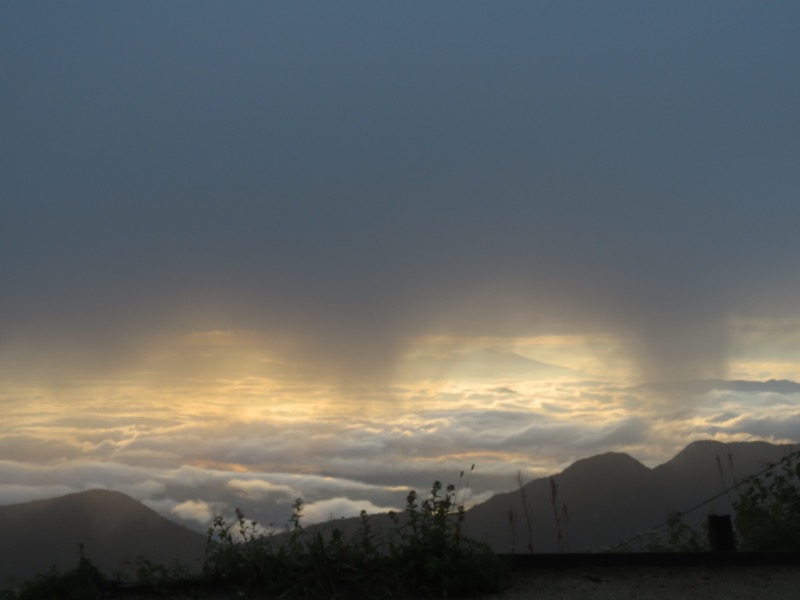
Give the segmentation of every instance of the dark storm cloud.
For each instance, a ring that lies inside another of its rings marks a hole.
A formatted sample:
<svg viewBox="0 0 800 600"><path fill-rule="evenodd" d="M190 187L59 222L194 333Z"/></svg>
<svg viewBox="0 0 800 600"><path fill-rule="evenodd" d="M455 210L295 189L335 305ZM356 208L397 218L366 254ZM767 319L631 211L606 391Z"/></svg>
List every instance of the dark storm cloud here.
<svg viewBox="0 0 800 600"><path fill-rule="evenodd" d="M66 357L93 367L112 366L136 354L136 337L163 330L245 328L294 337L284 351L345 374L385 373L407 336L430 331L513 334L564 327L611 330L632 340L629 350L651 378L674 379L721 373L726 365L725 318L735 315L796 316L799 203L796 158L800 153L800 80L791 76L800 62L797 3L771 3L768 7L726 2L650 4L618 2L404 5L252 4L224 8L214 3L114 5L86 3L6 6L0 29L3 79L0 208L0 266L4 276L0 325L6 365L35 362L61 364Z"/></svg>

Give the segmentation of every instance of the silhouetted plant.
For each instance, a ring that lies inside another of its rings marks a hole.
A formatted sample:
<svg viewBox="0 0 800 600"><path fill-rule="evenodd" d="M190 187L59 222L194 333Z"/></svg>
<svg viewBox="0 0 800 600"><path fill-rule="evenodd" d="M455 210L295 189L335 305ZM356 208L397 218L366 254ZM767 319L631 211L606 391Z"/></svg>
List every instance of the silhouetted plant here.
<svg viewBox="0 0 800 600"><path fill-rule="evenodd" d="M798 462L798 452L785 457L761 476L749 479L747 486L734 503L736 514L735 523L739 539L740 549L748 551L774 551L779 552L800 551L800 462Z"/></svg>
<svg viewBox="0 0 800 600"><path fill-rule="evenodd" d="M631 552L656 552L660 553L679 552L704 552L710 549L708 542L707 526L704 526L704 532L700 533L687 524L683 519L683 515L679 512L670 512L667 517L666 521L654 529L644 532L612 548L606 548L606 551L622 553Z"/></svg>
<svg viewBox="0 0 800 600"><path fill-rule="evenodd" d="M559 513L559 509L557 504L558 500L558 486L555 477L549 477L550 491L550 500L553 510L556 528L558 549L560 553L568 550L568 544L566 540L562 526L561 516ZM566 521L568 517L568 513L565 502L562 505L562 512Z"/></svg>
<svg viewBox="0 0 800 600"><path fill-rule="evenodd" d="M455 503L456 489L452 484L445 489L438 480L433 485L429 496L421 501L415 491L408 492L406 509L401 514L389 513L392 527L387 534L377 535L366 513L362 510L360 528L349 538L339 529L310 531L301 526L303 500L296 500L285 532L279 535L259 531L255 522L248 522L237 509L236 522L229 524L221 517L216 517L209 530L204 576L211 583L285 597L387 597L401 594L455 596L500 589L502 571L502 563L487 546L464 537L462 530L465 513L463 505Z"/></svg>
<svg viewBox="0 0 800 600"><path fill-rule="evenodd" d="M62 572L54 569L46 573L39 574L33 579L23 584L20 589L14 592L9 592L6 597L18 600L90 600L105 597L111 586L110 582L85 554L83 544L79 544L78 551L79 557L77 566L70 570Z"/></svg>
<svg viewBox="0 0 800 600"><path fill-rule="evenodd" d="M437 481L433 484L429 497L419 504L416 492L409 492L405 513L406 521L402 524L397 514L393 516L396 537L400 543L392 548L390 559L395 571L404 575L405 584L414 586L410 591L439 594L446 596L496 590L501 584L503 566L499 559L488 546L463 536L462 529L465 518L464 506L455 502L455 486L449 484L442 494L442 484Z"/></svg>
<svg viewBox="0 0 800 600"><path fill-rule="evenodd" d="M526 490L524 484L521 470L518 470L516 477L517 482L526 523L528 536L528 544L527 549L529 553L534 553L532 523L529 510ZM516 533L514 521L515 521L515 514L513 517L510 512L509 518L512 528L512 546L516 546Z"/></svg>
<svg viewBox="0 0 800 600"><path fill-rule="evenodd" d="M456 502L456 485L444 487L436 480L427 497L421 500L416 491L409 492L405 510L399 514L390 513L391 528L378 534L366 512L361 512L360 526L353 535L347 537L341 529L320 527L309 530L302 526L304 502L299 498L292 504L292 515L283 531L261 527L237 509L233 523L220 516L215 517L207 532L206 555L201 575L192 574L182 566L166 567L140 557L135 564L139 583L165 598L173 597L173 592L221 587L227 593L255 594L259 597L303 598L455 597L499 590L505 574L504 565L488 546L465 537L462 530L465 517L464 505ZM88 599L113 597L118 583L110 583L84 554L80 546L78 567L63 573L54 570L38 576L15 590L5 590L0 596L1 600Z"/></svg>
<svg viewBox="0 0 800 600"><path fill-rule="evenodd" d="M647 540L644 550L652 552L703 552L709 550L707 531L700 533L686 523L679 512L669 513L666 524L666 531L664 535L653 534Z"/></svg>

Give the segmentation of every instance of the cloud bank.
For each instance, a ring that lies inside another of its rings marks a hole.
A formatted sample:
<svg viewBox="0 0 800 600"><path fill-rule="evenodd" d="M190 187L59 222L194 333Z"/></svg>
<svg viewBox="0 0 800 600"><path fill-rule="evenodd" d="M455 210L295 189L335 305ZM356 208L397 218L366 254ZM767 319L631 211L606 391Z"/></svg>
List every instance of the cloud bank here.
<svg viewBox="0 0 800 600"><path fill-rule="evenodd" d="M613 383L544 381L532 386L520 382L517 388L472 386L441 393L434 390L409 413L401 408L357 416L350 412L308 414L299 423L291 413L281 422L272 414L244 418L224 408L213 420L188 419L179 427L163 427L163 422L176 422L185 409L177 403L170 408L174 413L122 433L113 420L88 428L76 418L68 424L56 414L49 418L13 417L14 427L32 430L25 444L32 452L0 461L0 503L7 504L99 487L123 491L172 518L204 532L214 514L231 518L236 507L265 527L285 525L295 498L304 498L306 522L357 515L361 511L402 510L409 489L425 492L435 480L459 485L468 504L514 488L518 471L528 480L558 472L575 460L608 451L624 451L652 466L666 461L686 444L697 439L795 441L800 431L800 393L769 383L746 386L739 382L687 386L686 399L677 410L672 400L677 392L617 386ZM57 437L74 450L66 454L49 442ZM0 434L0 445L16 437L10 426ZM661 394L669 399L670 412L661 409ZM100 440L116 438L112 452ZM466 477L459 476L474 464L476 469ZM79 415L84 407L73 405Z"/></svg>

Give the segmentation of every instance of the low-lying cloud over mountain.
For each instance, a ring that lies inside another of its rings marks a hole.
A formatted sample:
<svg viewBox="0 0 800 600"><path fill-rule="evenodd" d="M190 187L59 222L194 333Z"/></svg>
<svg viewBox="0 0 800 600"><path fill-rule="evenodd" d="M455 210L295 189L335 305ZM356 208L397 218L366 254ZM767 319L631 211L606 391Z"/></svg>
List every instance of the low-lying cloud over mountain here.
<svg viewBox="0 0 800 600"><path fill-rule="evenodd" d="M524 487L484 499L467 511L465 533L488 543L499 553L548 552L598 551L631 541L630 549L644 546L649 530L664 523L670 512L699 508L684 515L686 522L698 527L708 514L728 514L737 491L722 492L798 448L795 446L704 441L690 444L669 461L651 469L624 453L605 453L577 461L558 474L525 483ZM121 571L133 576L135 560L139 555L157 563L171 564L177 559L189 566L200 567L206 537L167 519L122 493L104 490L93 490L76 494L0 507L0 528L5 533L0 550L0 584L6 583L12 575L19 581L54 566L62 570L76 565L78 544L84 544L86 555L107 572ZM324 522L333 514L349 514L352 502L344 497L335 497L310 504L304 522ZM174 519L206 517L207 504L191 500L175 507L167 514ZM262 502L275 490L262 482L244 479L229 484L252 493L252 499ZM374 516L378 529L387 524L379 514L391 509L362 501L359 506ZM359 519L337 520L334 525L351 531L358 527ZM457 500L463 501L470 490L459 490ZM288 497L296 491L289 487L278 492Z"/></svg>
<svg viewBox="0 0 800 600"><path fill-rule="evenodd" d="M0 505L98 488L119 490L201 532L212 514L231 514L237 506L261 523L285 524L294 498L305 497L309 519L357 515L361 509L402 508L407 489L427 490L434 480L455 483L460 472L476 464L468 495L473 503L513 488L518 470L528 480L558 472L577 459L611 451L628 453L650 467L662 463L692 440L796 442L800 435L800 395L794 382L707 382L684 391L619 386L612 382L553 379L537 381L500 379L488 382L433 382L387 388L354 387L334 390L354 403L340 408L326 400L334 389L309 386L276 388L252 381L236 386L226 384L202 401L206 412L189 416L196 409L191 393L184 399L177 389L152 398L137 395L136 388L113 391L126 406L125 412L95 412L93 395L69 397L74 413L67 415L53 408L46 395L5 396L4 429L0 429Z"/></svg>

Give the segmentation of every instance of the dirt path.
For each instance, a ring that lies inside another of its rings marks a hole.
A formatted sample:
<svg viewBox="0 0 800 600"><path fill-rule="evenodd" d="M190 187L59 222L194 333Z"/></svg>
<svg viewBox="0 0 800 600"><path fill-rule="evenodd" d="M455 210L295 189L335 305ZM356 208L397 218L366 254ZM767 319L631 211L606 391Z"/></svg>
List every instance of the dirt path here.
<svg viewBox="0 0 800 600"><path fill-rule="evenodd" d="M797 600L800 587L800 566L760 566L756 567L684 567L680 568L654 567L589 567L560 570L535 570L516 574L510 589L500 595L488 596L481 600L622 600L626 599L649 600L701 599L706 600L751 600L755 598L768 598L772 600Z"/></svg>

